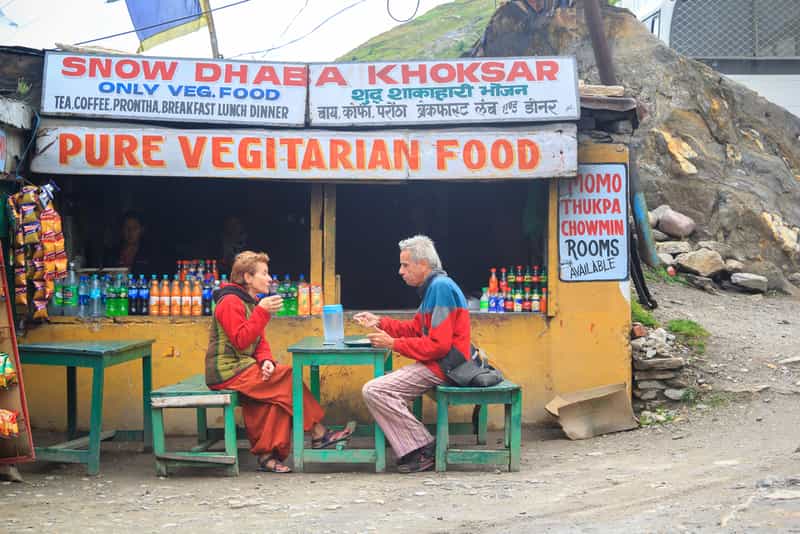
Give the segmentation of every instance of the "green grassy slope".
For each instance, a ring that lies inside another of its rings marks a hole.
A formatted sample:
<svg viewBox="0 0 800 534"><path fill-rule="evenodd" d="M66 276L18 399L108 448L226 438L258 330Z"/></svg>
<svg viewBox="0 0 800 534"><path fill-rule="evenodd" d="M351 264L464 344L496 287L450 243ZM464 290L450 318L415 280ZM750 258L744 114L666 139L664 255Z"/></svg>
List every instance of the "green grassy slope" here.
<svg viewBox="0 0 800 534"><path fill-rule="evenodd" d="M482 35L487 24L496 7L495 0L456 0L450 3L441 5L407 23L398 26L389 31L375 37L339 58L338 61L361 61L427 59L446 59L459 57L471 48Z"/></svg>

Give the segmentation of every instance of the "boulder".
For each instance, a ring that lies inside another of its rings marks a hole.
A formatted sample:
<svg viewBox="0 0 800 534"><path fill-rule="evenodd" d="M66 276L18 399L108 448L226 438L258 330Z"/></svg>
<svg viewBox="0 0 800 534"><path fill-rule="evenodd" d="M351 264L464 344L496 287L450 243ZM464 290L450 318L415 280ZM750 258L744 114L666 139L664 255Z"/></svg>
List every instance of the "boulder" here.
<svg viewBox="0 0 800 534"><path fill-rule="evenodd" d="M672 357L670 358L659 358L647 360L642 360L634 359L633 363L636 370L643 371L656 370L679 369L685 365L685 360L681 357Z"/></svg>
<svg viewBox="0 0 800 534"><path fill-rule="evenodd" d="M800 272L796 272L788 276L788 280L795 285L800 286Z"/></svg>
<svg viewBox="0 0 800 534"><path fill-rule="evenodd" d="M659 218L658 229L671 236L681 238L688 236L694 232L696 225L695 221L690 217L673 210L668 210Z"/></svg>
<svg viewBox="0 0 800 534"><path fill-rule="evenodd" d="M671 254L659 253L658 252L658 256L661 261L667 266L671 266L675 264L675 259Z"/></svg>
<svg viewBox="0 0 800 534"><path fill-rule="evenodd" d="M674 379L678 376L678 372L673 370L655 370L653 371L636 371L634 374L634 378L637 380L667 380L667 384L669 384L670 380Z"/></svg>
<svg viewBox="0 0 800 534"><path fill-rule="evenodd" d="M665 212L670 211L671 207L665 204L662 204L650 212L656 220L656 224L653 226L657 226L658 222Z"/></svg>
<svg viewBox="0 0 800 534"><path fill-rule="evenodd" d="M655 228L654 227L651 231L654 240L658 242L670 241L672 238L666 234Z"/></svg>
<svg viewBox="0 0 800 534"><path fill-rule="evenodd" d="M648 214L648 221L651 228L655 228L657 226L658 222L658 218L654 213L653 211L649 211Z"/></svg>
<svg viewBox="0 0 800 534"><path fill-rule="evenodd" d="M691 252L691 243L684 241L664 241L656 244L657 253L662 254L669 254L674 256L685 253Z"/></svg>
<svg viewBox="0 0 800 534"><path fill-rule="evenodd" d="M705 248L717 252L725 259L731 258L735 258L734 252L732 247L726 244L715 241L700 241L696 244L698 248Z"/></svg>
<svg viewBox="0 0 800 534"><path fill-rule="evenodd" d="M725 262L725 270L730 273L736 273L741 272L744 268L744 264L737 260L733 259L727 259Z"/></svg>
<svg viewBox="0 0 800 534"><path fill-rule="evenodd" d="M676 401L680 401L683 397L686 389L666 389L664 392L665 397L671 400Z"/></svg>
<svg viewBox="0 0 800 534"><path fill-rule="evenodd" d="M699 250L680 255L675 261L682 270L704 277L710 277L719 273L725 269L725 264L721 256L718 252L707 249L699 249Z"/></svg>
<svg viewBox="0 0 800 534"><path fill-rule="evenodd" d="M731 282L738 286L763 293L767 291L768 281L766 277L760 275L749 273L734 273L731 277Z"/></svg>

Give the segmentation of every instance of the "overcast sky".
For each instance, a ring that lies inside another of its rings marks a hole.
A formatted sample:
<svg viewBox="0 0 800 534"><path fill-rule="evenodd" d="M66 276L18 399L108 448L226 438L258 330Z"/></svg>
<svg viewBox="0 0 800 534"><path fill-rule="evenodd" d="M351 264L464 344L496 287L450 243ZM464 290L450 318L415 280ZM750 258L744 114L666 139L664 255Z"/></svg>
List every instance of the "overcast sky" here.
<svg viewBox="0 0 800 534"><path fill-rule="evenodd" d="M294 44L267 53L242 56L241 59L258 59L270 61L330 61L398 24L388 15L386 0L251 0L245 3L214 12L220 52L226 58L249 52L262 50L286 43L306 34L328 17L349 5L357 4L334 18L310 35ZM0 0L0 8L7 18L19 25L14 28L0 18L0 44L28 46L34 48L54 48L56 43L72 44L133 29L124 0L108 3L104 0ZM194 33L163 44L147 51L151 55L189 57L211 57L208 31L203 29ZM139 45L136 35L131 33L91 44L133 53ZM391 12L398 18L407 19L414 11L416 0L390 0ZM420 0L418 16L449 0ZM210 0L211 8L219 8L238 0Z"/></svg>

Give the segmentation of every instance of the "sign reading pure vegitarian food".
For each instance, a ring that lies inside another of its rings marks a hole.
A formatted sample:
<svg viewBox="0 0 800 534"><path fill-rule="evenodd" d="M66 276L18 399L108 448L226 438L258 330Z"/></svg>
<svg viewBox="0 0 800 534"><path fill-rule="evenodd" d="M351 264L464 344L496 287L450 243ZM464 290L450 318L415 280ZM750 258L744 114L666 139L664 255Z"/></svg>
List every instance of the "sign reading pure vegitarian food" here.
<svg viewBox="0 0 800 534"><path fill-rule="evenodd" d="M609 164L579 164L576 178L559 180L558 219L560 280L572 282L581 281L623 280L628 279L627 165L613 163Z"/></svg>
<svg viewBox="0 0 800 534"><path fill-rule="evenodd" d="M376 125L394 125L489 122L574 120L579 118L576 66L574 57L523 57L519 58L482 58L442 61L312 64L309 68L309 115L311 125L322 126Z"/></svg>
<svg viewBox="0 0 800 534"><path fill-rule="evenodd" d="M45 121L39 131L32 169L41 173L145 175L273 179L402 180L426 179L501 179L573 176L577 168L576 126L572 124L509 127L501 129L399 130L376 132L345 132L310 130L181 130L150 127L98 127Z"/></svg>
<svg viewBox="0 0 800 534"><path fill-rule="evenodd" d="M295 64L111 55L91 55L62 52L47 52L45 59L41 112L52 115L190 122L295 126L304 126L307 89L307 65Z"/></svg>

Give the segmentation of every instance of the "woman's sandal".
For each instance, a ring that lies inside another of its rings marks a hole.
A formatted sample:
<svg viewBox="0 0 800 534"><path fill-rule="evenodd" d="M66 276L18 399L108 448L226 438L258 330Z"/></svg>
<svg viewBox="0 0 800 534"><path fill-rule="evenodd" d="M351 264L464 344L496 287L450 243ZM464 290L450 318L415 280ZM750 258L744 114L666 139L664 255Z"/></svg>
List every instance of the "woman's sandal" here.
<svg viewBox="0 0 800 534"><path fill-rule="evenodd" d="M279 460L275 458L270 456L260 460L258 460L258 466L257 470L263 472L279 473L280 474L289 473L293 470L284 464Z"/></svg>
<svg viewBox="0 0 800 534"><path fill-rule="evenodd" d="M325 432L320 438L312 439L311 444L313 449L319 449L326 448L339 442L349 440L356 428L357 424L355 421L350 421L342 430L336 431L328 429Z"/></svg>

